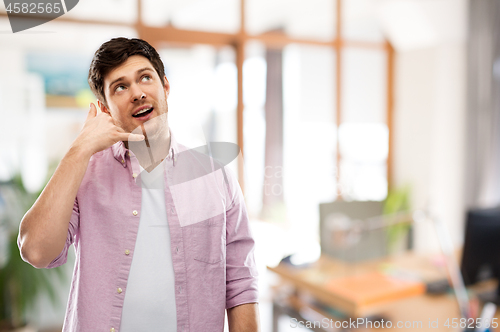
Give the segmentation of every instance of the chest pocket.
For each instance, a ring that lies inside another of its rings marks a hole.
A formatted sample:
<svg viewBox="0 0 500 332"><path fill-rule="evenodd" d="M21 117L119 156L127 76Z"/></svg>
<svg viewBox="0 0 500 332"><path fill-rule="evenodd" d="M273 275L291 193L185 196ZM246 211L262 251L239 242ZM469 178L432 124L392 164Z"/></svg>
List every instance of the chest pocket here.
<svg viewBox="0 0 500 332"><path fill-rule="evenodd" d="M192 250L194 259L198 261L210 264L215 264L221 262L224 257L226 236L224 215L220 215L201 222L187 226L190 249Z"/></svg>

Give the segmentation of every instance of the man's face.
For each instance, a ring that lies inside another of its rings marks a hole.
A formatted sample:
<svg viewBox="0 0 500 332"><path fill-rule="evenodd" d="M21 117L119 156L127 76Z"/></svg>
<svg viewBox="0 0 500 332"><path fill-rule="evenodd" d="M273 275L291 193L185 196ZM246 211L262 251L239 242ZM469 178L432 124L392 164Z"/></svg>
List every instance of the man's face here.
<svg viewBox="0 0 500 332"><path fill-rule="evenodd" d="M120 127L127 132L131 132L138 127L144 125L149 139L154 140L168 133L168 125L167 121L147 121L152 119L168 112L167 100L169 92L169 84L166 77L160 78L149 60L143 56L135 55L128 58L125 62L108 73L104 79L104 92L107 102L107 107L100 103L101 110L109 114L114 120L116 125ZM160 83L163 78L164 86Z"/></svg>

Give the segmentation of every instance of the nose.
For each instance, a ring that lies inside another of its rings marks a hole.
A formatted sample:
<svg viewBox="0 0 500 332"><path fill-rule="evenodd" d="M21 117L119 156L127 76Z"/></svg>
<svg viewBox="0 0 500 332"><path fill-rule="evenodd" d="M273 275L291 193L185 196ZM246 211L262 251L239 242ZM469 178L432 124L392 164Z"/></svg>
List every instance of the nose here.
<svg viewBox="0 0 500 332"><path fill-rule="evenodd" d="M134 85L131 89L132 89L132 98L133 102L135 102L141 99L145 99L146 98L146 94L138 86Z"/></svg>

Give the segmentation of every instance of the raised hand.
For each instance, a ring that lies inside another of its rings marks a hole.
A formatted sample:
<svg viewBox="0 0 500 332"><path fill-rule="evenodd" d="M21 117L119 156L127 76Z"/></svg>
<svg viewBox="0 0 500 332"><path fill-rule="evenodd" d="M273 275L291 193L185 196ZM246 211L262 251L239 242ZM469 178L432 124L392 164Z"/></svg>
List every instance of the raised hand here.
<svg viewBox="0 0 500 332"><path fill-rule="evenodd" d="M102 112L98 112L94 103L91 103L88 115L83 128L73 144L73 146L86 152L90 156L95 153L104 150L119 141L140 141L145 139L144 135L127 133L121 128L116 125L113 119L109 114Z"/></svg>

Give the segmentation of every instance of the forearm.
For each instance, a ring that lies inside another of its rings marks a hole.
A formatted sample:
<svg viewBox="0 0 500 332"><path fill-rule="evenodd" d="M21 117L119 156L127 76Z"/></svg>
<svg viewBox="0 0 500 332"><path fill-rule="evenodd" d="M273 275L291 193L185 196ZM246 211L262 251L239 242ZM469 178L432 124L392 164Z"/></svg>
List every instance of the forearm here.
<svg viewBox="0 0 500 332"><path fill-rule="evenodd" d="M24 259L37 268L46 267L64 248L74 203L78 190L86 171L91 154L84 149L73 145L60 163L49 182L37 200L21 221L19 236L21 254Z"/></svg>
<svg viewBox="0 0 500 332"><path fill-rule="evenodd" d="M249 304L244 304L231 308L227 310L228 322L229 328L229 332L260 332L260 325L258 303L247 303Z"/></svg>

